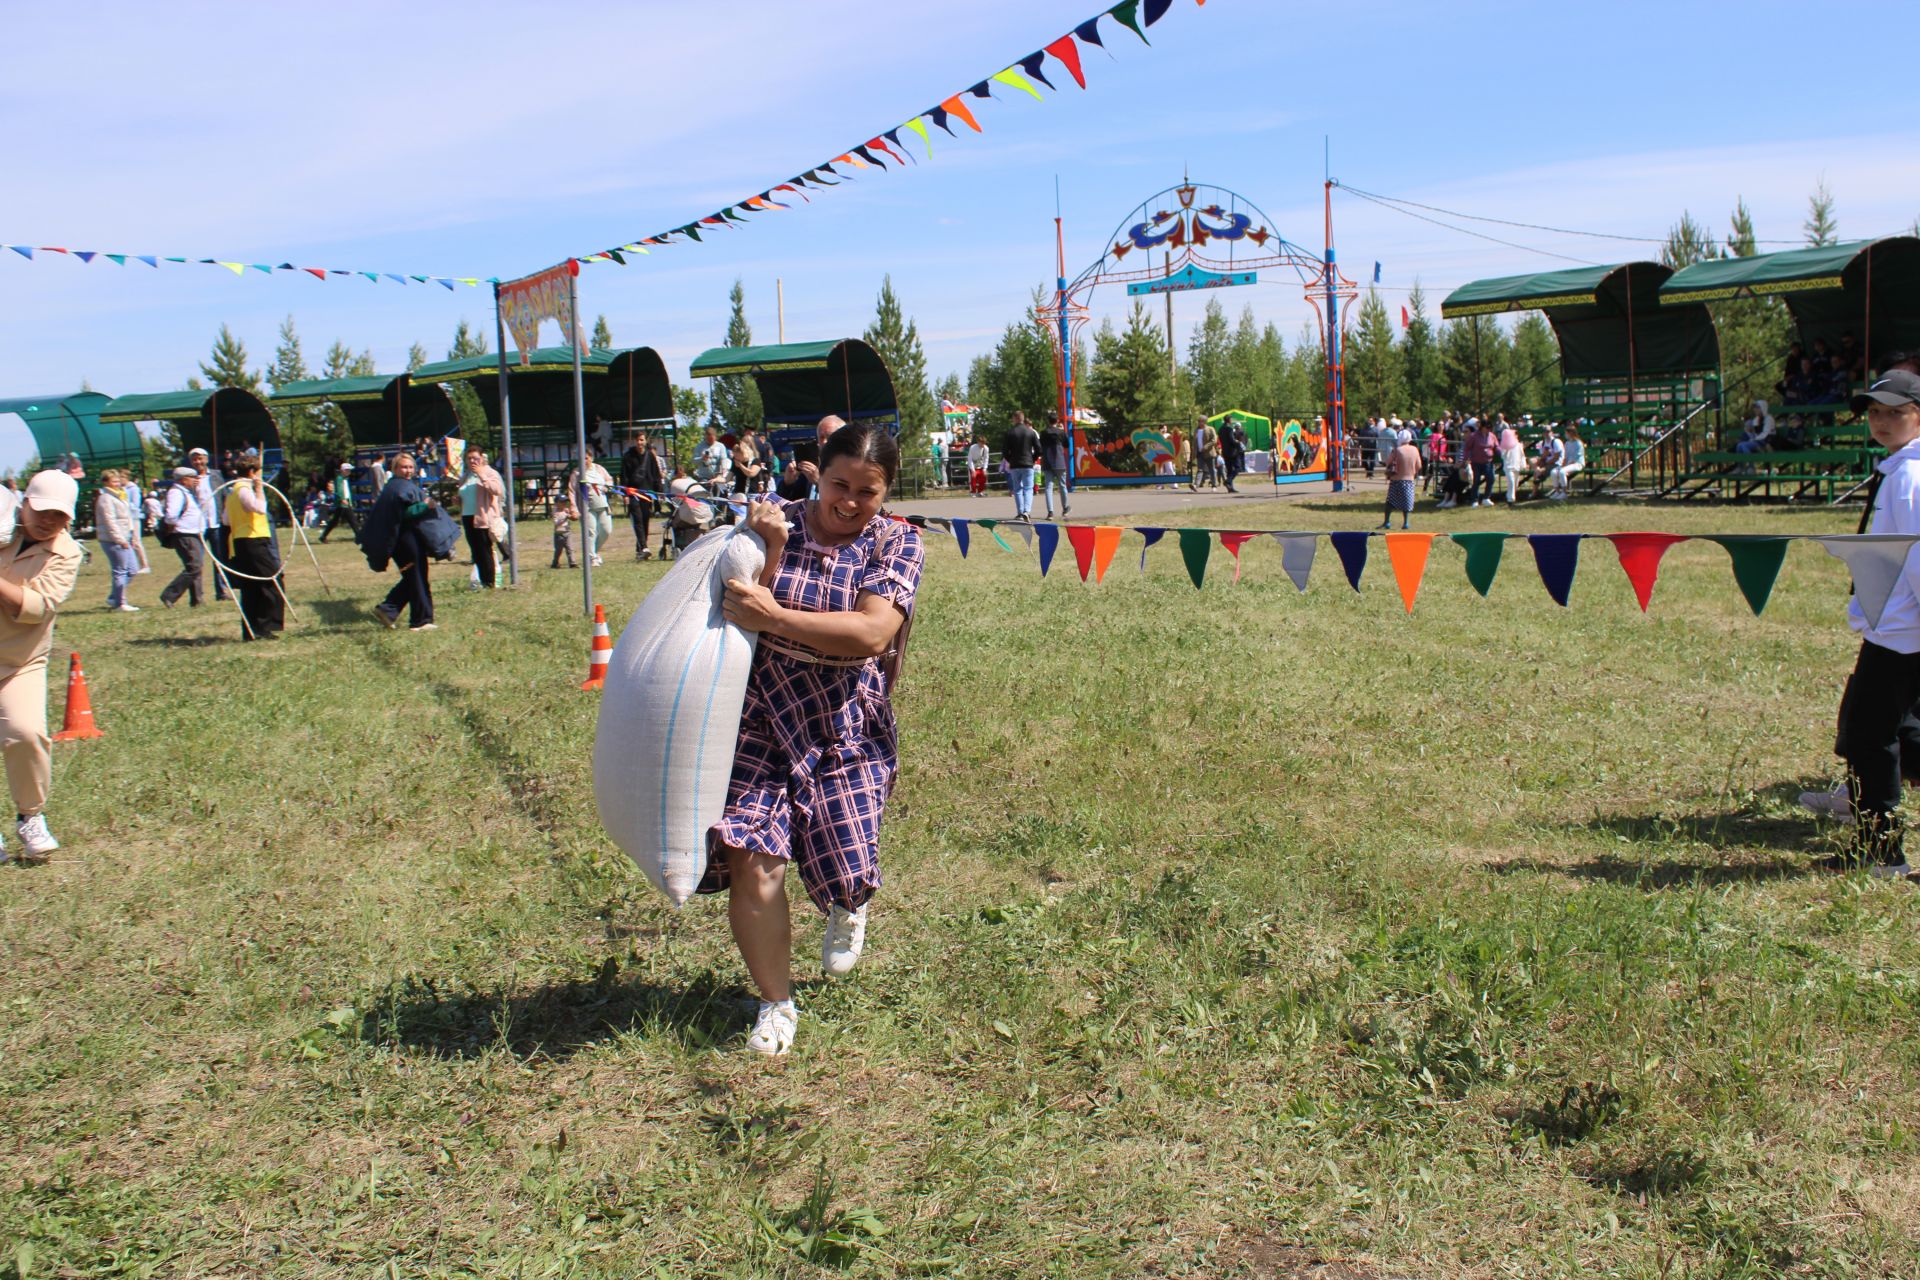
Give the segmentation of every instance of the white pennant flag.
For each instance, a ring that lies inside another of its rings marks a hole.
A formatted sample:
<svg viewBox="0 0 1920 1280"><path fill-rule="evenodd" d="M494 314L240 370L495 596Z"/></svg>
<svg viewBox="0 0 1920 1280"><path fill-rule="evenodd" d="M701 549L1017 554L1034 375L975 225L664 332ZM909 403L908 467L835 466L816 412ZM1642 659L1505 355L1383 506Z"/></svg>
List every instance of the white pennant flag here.
<svg viewBox="0 0 1920 1280"><path fill-rule="evenodd" d="M1847 564L1852 575L1855 595L1870 627L1878 628L1889 600L1917 540L1914 535L1900 534L1838 535L1814 539L1831 555Z"/></svg>
<svg viewBox="0 0 1920 1280"><path fill-rule="evenodd" d="M1304 532L1273 532L1269 535L1280 544L1283 554L1283 568L1300 593L1306 591L1317 547L1318 534Z"/></svg>
<svg viewBox="0 0 1920 1280"><path fill-rule="evenodd" d="M1031 523L1023 522L1013 523L1012 527L1022 536L1027 547L1031 549L1034 536L1034 529Z"/></svg>

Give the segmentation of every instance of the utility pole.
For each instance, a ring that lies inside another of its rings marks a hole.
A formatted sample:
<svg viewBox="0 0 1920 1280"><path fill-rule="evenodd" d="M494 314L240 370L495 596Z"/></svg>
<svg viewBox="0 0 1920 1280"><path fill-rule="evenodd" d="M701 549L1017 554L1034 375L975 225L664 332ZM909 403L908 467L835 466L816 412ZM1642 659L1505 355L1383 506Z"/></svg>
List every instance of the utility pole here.
<svg viewBox="0 0 1920 1280"><path fill-rule="evenodd" d="M777 321L777 333L778 341L784 345L785 341L784 318L784 302L783 279L776 277Z"/></svg>

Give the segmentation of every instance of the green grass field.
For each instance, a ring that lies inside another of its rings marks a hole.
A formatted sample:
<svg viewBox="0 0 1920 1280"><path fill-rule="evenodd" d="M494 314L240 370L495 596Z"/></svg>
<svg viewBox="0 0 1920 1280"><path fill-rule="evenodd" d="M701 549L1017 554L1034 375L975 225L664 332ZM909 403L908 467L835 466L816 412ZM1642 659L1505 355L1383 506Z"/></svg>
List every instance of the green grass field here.
<svg viewBox="0 0 1920 1280"><path fill-rule="evenodd" d="M741 1050L751 1007L717 899L674 913L597 830L578 578L547 571L538 527L533 568L515 593L467 593L464 564L439 570L439 633L383 632L366 611L386 588L346 546L322 548L334 598L295 560L293 632L279 644L240 645L233 611L153 608L170 555L133 589L142 615L107 615L98 558L59 622L55 656L82 651L105 740L57 747L51 866L0 870L0 1274L21 1276L1166 1277L1900 1277L1920 1272L1920 892L1806 871L1839 837L1796 811L1795 793L1833 780L1832 713L1854 646L1842 620L1846 572L1813 546L1795 546L1766 615L1751 617L1718 546L1677 546L1644 617L1606 543L1587 543L1570 609L1553 605L1519 544L1486 601L1466 585L1459 549L1437 543L1415 616L1405 617L1380 545L1357 596L1324 543L1310 593L1296 595L1269 540L1248 546L1239 586L1222 551L1201 593L1163 542L1142 579L1130 537L1102 587L1082 586L1065 547L1050 579L978 534L971 560L933 539L899 706L904 751L866 959L848 980L818 978L818 918L797 917L802 1030L792 1058L768 1063ZM1852 513L1567 503L1417 517L1423 529L1851 532ZM1235 507L1235 523L1317 529L1369 527L1375 505L1332 501ZM630 562L625 531L599 582L617 628L662 570Z"/></svg>

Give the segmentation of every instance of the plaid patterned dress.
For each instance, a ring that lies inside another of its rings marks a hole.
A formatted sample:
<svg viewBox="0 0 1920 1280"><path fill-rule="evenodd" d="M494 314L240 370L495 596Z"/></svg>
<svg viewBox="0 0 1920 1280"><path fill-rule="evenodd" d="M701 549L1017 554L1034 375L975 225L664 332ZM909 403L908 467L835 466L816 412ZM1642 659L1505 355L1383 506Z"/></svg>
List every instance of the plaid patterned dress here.
<svg viewBox="0 0 1920 1280"><path fill-rule="evenodd" d="M738 747L723 817L709 832L710 863L698 892L721 892L729 882L722 845L795 861L810 898L823 913L833 904L858 909L879 889L878 838L883 811L897 774L896 728L888 694L907 629L904 622L890 655L868 659L833 659L763 635L751 670ZM785 608L814 612L853 612L863 591L890 601L910 617L925 554L917 529L880 515L854 541L842 546L822 546L807 534L805 501L782 504L791 530L770 592Z"/></svg>

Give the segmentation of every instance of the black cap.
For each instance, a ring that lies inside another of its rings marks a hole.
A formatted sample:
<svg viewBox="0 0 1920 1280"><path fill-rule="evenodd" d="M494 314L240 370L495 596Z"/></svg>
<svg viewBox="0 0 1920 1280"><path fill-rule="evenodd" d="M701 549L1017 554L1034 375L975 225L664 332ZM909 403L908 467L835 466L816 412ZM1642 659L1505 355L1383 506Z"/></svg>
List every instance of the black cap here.
<svg viewBox="0 0 1920 1280"><path fill-rule="evenodd" d="M1894 406L1911 404L1920 405L1920 376L1903 370L1895 370L1884 374L1870 385L1866 391L1851 398L1851 408L1856 413L1866 412L1871 404Z"/></svg>

